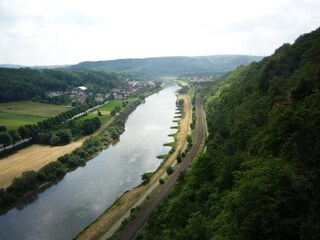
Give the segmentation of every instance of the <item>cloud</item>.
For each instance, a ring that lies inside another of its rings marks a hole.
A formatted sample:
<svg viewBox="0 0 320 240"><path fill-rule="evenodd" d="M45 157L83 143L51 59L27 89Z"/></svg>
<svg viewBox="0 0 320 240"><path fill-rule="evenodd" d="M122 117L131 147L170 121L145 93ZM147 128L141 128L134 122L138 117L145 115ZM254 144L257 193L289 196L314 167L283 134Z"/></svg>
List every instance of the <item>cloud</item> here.
<svg viewBox="0 0 320 240"><path fill-rule="evenodd" d="M301 34L311 31L319 26L320 14L318 10L320 6L319 0L272 0L266 1L244 0L240 1L232 0L219 1L199 0L164 0L160 1L140 0L111 0L107 1L97 0L86 1L78 0L53 1L49 0L0 0L0 63L11 63L31 65L68 64L89 60L99 60L120 58L183 55L238 54L268 55L285 42L291 42Z"/></svg>

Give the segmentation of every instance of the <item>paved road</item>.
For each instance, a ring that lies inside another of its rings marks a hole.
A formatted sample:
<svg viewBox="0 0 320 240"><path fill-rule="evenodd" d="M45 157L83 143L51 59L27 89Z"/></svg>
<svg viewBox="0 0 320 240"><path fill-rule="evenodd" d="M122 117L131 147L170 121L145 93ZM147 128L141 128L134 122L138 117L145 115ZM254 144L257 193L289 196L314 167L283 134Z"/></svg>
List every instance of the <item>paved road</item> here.
<svg viewBox="0 0 320 240"><path fill-rule="evenodd" d="M165 184L161 186L159 190L153 197L147 205L147 206L140 210L137 215L135 219L131 223L126 226L120 234L117 239L122 239L126 240L133 239L136 235L143 227L147 221L152 212L155 211L159 203L167 196L170 191L174 186L179 176L180 172L186 170L189 165L196 155L201 145L204 135L204 127L202 109L200 99L200 97L197 97L196 102L197 127L198 129L197 134L195 137L193 146L191 150L183 160L176 171L172 175L171 179Z"/></svg>

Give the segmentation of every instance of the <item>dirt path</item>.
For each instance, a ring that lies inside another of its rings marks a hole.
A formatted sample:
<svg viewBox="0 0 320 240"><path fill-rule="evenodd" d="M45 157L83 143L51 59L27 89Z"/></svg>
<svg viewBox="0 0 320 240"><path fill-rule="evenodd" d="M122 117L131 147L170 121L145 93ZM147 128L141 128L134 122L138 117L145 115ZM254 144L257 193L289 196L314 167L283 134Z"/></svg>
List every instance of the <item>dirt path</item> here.
<svg viewBox="0 0 320 240"><path fill-rule="evenodd" d="M53 146L33 145L18 151L17 153L10 155L7 158L0 160L0 188L4 188L9 186L14 178L20 176L24 172L30 170L38 171L38 170L50 162L58 160L57 158L71 152L82 145L85 140L88 136L64 146L59 146L51 147ZM108 121L97 131L92 135L97 135L105 128L111 124L114 119L114 117Z"/></svg>
<svg viewBox="0 0 320 240"><path fill-rule="evenodd" d="M176 150L156 172L152 177L148 185L141 185L125 193L104 213L94 222L83 231L76 239L86 239L84 240L92 239L96 239L102 235L106 232L124 216L130 209L134 207L136 203L145 193L149 188L155 184L158 180L165 172L167 167L172 164L175 160L178 154L180 149L182 150L186 142L186 137L188 133L190 123L191 111L191 103L188 95L179 95L178 99L182 98L185 102L185 116L180 122L180 131L177 136Z"/></svg>

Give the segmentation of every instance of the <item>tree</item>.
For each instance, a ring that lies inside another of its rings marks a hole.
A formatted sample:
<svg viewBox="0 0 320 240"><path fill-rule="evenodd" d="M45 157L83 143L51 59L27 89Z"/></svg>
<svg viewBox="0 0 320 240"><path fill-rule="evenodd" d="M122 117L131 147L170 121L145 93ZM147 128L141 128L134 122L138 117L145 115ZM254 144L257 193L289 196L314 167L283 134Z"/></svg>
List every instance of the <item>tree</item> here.
<svg viewBox="0 0 320 240"><path fill-rule="evenodd" d="M12 143L14 146L14 144L19 142L23 139L22 138L19 133L15 130L9 130L9 132L8 132L12 139Z"/></svg>
<svg viewBox="0 0 320 240"><path fill-rule="evenodd" d="M60 139L60 144L64 144L63 145L70 143L72 139L72 134L70 129L63 129L65 130L60 130L56 132L56 134Z"/></svg>
<svg viewBox="0 0 320 240"><path fill-rule="evenodd" d="M160 178L159 181L159 182L162 186L165 182L164 179Z"/></svg>
<svg viewBox="0 0 320 240"><path fill-rule="evenodd" d="M4 148L9 145L12 144L12 138L8 132L0 132L0 144L4 144L3 145Z"/></svg>
<svg viewBox="0 0 320 240"><path fill-rule="evenodd" d="M30 136L30 132L25 126L21 126L20 128L19 126L18 132L22 138L23 139L29 138Z"/></svg>
<svg viewBox="0 0 320 240"><path fill-rule="evenodd" d="M177 163L180 163L182 160L181 151L179 151L179 153L177 157Z"/></svg>
<svg viewBox="0 0 320 240"><path fill-rule="evenodd" d="M170 175L174 172L173 168L170 166L168 166L166 170L167 174Z"/></svg>
<svg viewBox="0 0 320 240"><path fill-rule="evenodd" d="M147 184L150 180L151 177L153 173L151 172L146 172L148 173L144 173L141 177L141 178L143 182L143 184Z"/></svg>
<svg viewBox="0 0 320 240"><path fill-rule="evenodd" d="M55 146L59 145L61 142L60 137L55 134L52 134L50 140L50 145Z"/></svg>
<svg viewBox="0 0 320 240"><path fill-rule="evenodd" d="M0 128L0 132L7 131L7 130L6 126L1 125Z"/></svg>

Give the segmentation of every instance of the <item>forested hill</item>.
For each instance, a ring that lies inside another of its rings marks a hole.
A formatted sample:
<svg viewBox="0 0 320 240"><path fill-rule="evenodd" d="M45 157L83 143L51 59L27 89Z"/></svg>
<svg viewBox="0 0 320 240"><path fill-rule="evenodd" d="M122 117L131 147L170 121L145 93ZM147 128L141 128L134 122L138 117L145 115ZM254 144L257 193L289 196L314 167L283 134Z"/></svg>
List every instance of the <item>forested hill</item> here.
<svg viewBox="0 0 320 240"><path fill-rule="evenodd" d="M190 171L184 176L168 199L163 204L149 222L147 227L140 235L138 239L228 239L246 240L267 239L288 239L292 240L299 239L311 240L320 239L320 91L320 29L299 37L293 45L286 44L276 50L274 54L248 66L239 68L211 86L207 91L204 98L209 133L206 153L194 162Z"/></svg>
<svg viewBox="0 0 320 240"><path fill-rule="evenodd" d="M126 72L143 74L155 76L160 76L175 75L193 73L226 73L234 69L240 65L246 65L254 61L258 61L262 59L262 57L256 56L234 55L224 55L218 56L191 57L162 57L138 59L123 59L106 61L84 62L75 65L69 66L69 69L74 70L95 70L109 72Z"/></svg>
<svg viewBox="0 0 320 240"><path fill-rule="evenodd" d="M45 70L41 71L28 68L14 69L4 68L0 68L0 102L5 102L21 100L28 100L38 96L39 98L49 91L62 91L83 85L90 88L93 92L98 91L103 91L102 92L108 88L110 89L118 85L125 80L125 76L120 74L112 73L92 72L70 72L54 70Z"/></svg>

